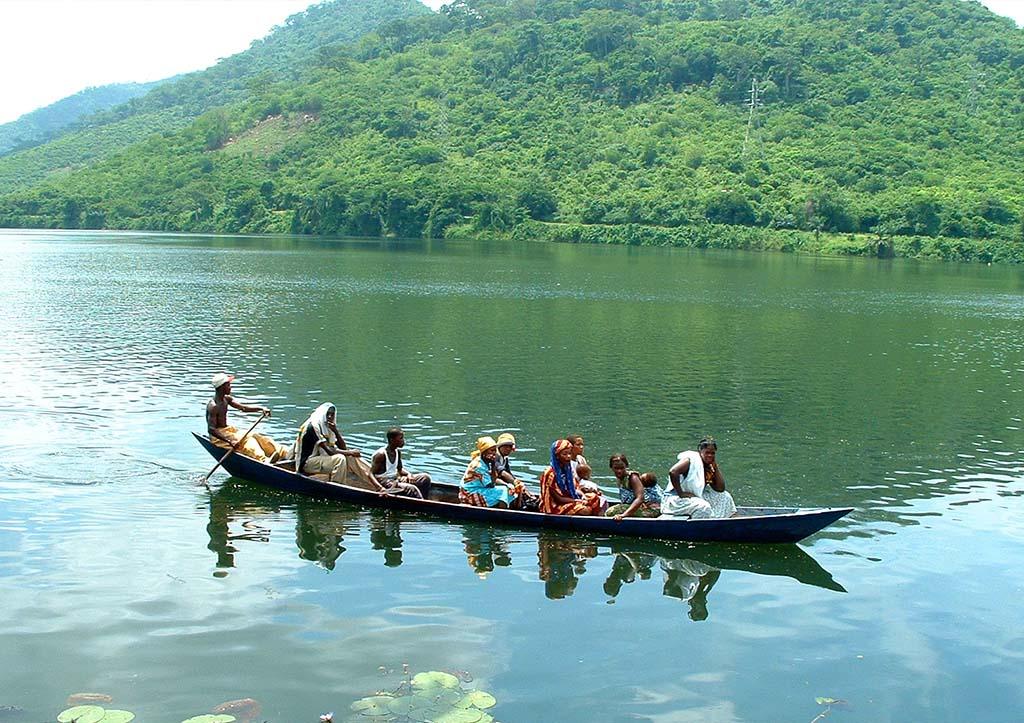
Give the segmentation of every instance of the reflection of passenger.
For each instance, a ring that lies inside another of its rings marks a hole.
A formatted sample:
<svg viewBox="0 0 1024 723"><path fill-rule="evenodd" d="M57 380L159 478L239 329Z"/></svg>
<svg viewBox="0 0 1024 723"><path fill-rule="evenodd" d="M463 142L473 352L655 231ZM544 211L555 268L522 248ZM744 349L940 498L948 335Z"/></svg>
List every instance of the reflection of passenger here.
<svg viewBox="0 0 1024 723"><path fill-rule="evenodd" d="M596 557L598 552L596 546L591 543L541 532L538 536L538 550L539 578L545 582L545 595L550 599L562 599L572 595L578 583L578 579L586 570L586 559Z"/></svg>
<svg viewBox="0 0 1024 723"><path fill-rule="evenodd" d="M235 567L235 553L239 551L234 542L238 540L265 542L269 541L270 531L261 525L251 516L267 512L267 508L244 504L233 504L229 496L233 488L227 483L210 496L210 509L207 530L209 537L207 548L217 555L216 567L222 570ZM242 532L232 534L231 525L240 520ZM217 572L214 576L224 576L227 572Z"/></svg>
<svg viewBox="0 0 1024 723"><path fill-rule="evenodd" d="M685 517L696 519L732 517L736 511L736 506L730 493L726 491L724 478L716 461L717 443L712 437L705 437L699 443L697 451L687 451L679 453L678 462L669 470L670 484L666 491L661 507L662 515Z"/></svg>
<svg viewBox="0 0 1024 723"><path fill-rule="evenodd" d="M653 566L658 560L657 556L652 554L639 552L623 552L616 555L607 579L604 584L604 591L613 598L618 594L624 584L632 583L638 578L644 580L650 579Z"/></svg>
<svg viewBox="0 0 1024 723"><path fill-rule="evenodd" d="M345 524L353 519L356 513L332 509L322 509L301 505L296 508L296 540L300 558L318 563L328 570L333 570L339 558L346 548L342 544L346 531Z"/></svg>
<svg viewBox="0 0 1024 723"><path fill-rule="evenodd" d="M706 597L722 572L701 562L685 559L662 558L661 566L665 574L663 594L689 603L689 617L695 621L707 620L708 614Z"/></svg>
<svg viewBox="0 0 1024 723"><path fill-rule="evenodd" d="M469 526L463 529L464 544L469 566L482 578L494 570L495 566L507 567L511 565L511 557L506 540L502 534L492 528L481 526Z"/></svg>
<svg viewBox="0 0 1024 723"><path fill-rule="evenodd" d="M389 567L396 567L402 564L402 540L399 520L389 513L371 515L370 522L370 540L373 550L384 550L384 564Z"/></svg>

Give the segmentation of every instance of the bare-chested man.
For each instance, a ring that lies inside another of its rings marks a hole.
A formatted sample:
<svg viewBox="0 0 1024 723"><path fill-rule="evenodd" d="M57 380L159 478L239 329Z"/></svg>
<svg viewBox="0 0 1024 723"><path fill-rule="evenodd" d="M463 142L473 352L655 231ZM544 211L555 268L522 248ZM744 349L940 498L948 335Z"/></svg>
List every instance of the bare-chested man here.
<svg viewBox="0 0 1024 723"><path fill-rule="evenodd" d="M235 377L225 373L217 373L212 379L211 383L215 390L215 396L206 404L206 416L209 436L216 445L226 448L231 448L237 443L243 433L228 424L228 406L243 412L260 412L270 417L270 408L244 404L235 400L231 393L231 384ZM263 461L269 460L274 461L287 455L287 449L279 446L267 436L255 433L251 433L239 448L239 452Z"/></svg>

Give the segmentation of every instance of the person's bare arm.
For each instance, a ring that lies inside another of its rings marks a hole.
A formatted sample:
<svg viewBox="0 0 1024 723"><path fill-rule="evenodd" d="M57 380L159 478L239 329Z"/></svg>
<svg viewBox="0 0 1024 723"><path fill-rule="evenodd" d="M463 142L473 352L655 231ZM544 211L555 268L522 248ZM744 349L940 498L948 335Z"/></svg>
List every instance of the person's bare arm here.
<svg viewBox="0 0 1024 723"><path fill-rule="evenodd" d="M681 485L681 478L686 476L689 472L690 464L690 459L686 458L677 462L669 471L670 482L673 489L679 497L695 497L692 493L683 491Z"/></svg>
<svg viewBox="0 0 1024 723"><path fill-rule="evenodd" d="M335 425L328 424L329 428L334 434L337 440L337 446L327 446L325 443L325 448L331 454L340 454L345 456L360 457L362 453L357 449L349 449L345 440Z"/></svg>
<svg viewBox="0 0 1024 723"><path fill-rule="evenodd" d="M375 476L383 474L386 470L385 457L386 452L378 451L371 457L371 473Z"/></svg>
<svg viewBox="0 0 1024 723"><path fill-rule="evenodd" d="M710 485L715 491L720 493L726 490L724 478L721 472L720 468L717 463L712 463L710 479L707 480Z"/></svg>
<svg viewBox="0 0 1024 723"><path fill-rule="evenodd" d="M261 412L267 416L271 416L271 411L268 407L262 406L249 405L236 401L233 396L229 396L225 398L229 405L237 410L249 413L256 412Z"/></svg>

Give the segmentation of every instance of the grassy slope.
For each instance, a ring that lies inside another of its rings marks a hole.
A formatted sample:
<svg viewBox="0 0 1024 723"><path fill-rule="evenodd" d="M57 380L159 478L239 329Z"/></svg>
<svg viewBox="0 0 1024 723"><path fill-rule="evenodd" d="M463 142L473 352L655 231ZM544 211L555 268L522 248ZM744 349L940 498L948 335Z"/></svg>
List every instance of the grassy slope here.
<svg viewBox="0 0 1024 723"><path fill-rule="evenodd" d="M95 116L83 127L75 126L49 143L0 157L0 194L31 187L53 176L61 176L118 152L152 135L176 131L186 127L198 116L212 108L246 99L256 90L269 83L300 80L323 47L355 40L382 22L429 12L418 0L340 0L318 4L289 18L285 24L263 39L255 41L248 50L221 61L211 68L184 76L128 103Z"/></svg>

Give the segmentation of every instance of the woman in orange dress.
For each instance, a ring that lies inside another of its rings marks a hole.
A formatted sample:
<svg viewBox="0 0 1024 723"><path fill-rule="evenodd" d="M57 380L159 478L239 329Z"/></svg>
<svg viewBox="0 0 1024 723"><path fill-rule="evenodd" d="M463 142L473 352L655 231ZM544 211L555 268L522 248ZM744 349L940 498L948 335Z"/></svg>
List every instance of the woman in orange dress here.
<svg viewBox="0 0 1024 723"><path fill-rule="evenodd" d="M541 501L540 509L543 513L566 515L601 515L603 510L603 497L599 494L580 491L572 470L571 462L574 456L572 443L564 439L554 441L551 447L551 464L540 477Z"/></svg>

